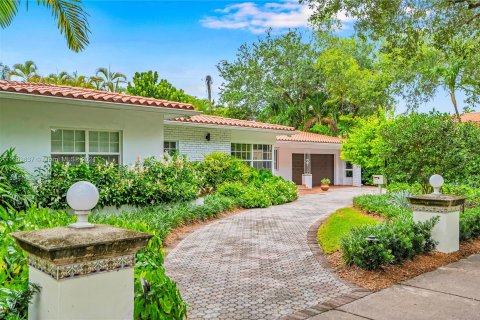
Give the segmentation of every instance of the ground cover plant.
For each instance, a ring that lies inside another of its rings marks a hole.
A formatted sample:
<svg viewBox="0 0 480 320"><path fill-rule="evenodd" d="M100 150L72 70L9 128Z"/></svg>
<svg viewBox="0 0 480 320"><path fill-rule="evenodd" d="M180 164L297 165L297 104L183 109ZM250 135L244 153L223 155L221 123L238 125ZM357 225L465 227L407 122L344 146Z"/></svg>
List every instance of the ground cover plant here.
<svg viewBox="0 0 480 320"><path fill-rule="evenodd" d="M379 221L371 217L365 215L353 208L344 208L336 211L326 219L326 220L321 226L318 231L317 236L318 241L324 253L329 254L333 253L341 248L341 241L344 236L349 234L354 227L379 224Z"/></svg>

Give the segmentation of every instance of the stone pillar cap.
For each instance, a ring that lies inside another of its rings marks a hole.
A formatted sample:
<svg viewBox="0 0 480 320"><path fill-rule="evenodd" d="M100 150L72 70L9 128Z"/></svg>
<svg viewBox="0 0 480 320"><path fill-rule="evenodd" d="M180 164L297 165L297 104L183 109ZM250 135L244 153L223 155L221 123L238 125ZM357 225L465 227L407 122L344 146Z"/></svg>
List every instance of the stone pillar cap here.
<svg viewBox="0 0 480 320"><path fill-rule="evenodd" d="M412 205L434 206L441 207L452 207L456 206L463 205L465 201L465 198L461 196L441 194L423 194L425 195L409 196L407 197Z"/></svg>
<svg viewBox="0 0 480 320"><path fill-rule="evenodd" d="M9 235L15 238L19 246L30 254L51 262L56 265L63 265L133 254L147 245L149 240L153 235L146 233L115 227L108 225L96 224L94 228L79 229L64 227L60 227L31 231L14 232Z"/></svg>

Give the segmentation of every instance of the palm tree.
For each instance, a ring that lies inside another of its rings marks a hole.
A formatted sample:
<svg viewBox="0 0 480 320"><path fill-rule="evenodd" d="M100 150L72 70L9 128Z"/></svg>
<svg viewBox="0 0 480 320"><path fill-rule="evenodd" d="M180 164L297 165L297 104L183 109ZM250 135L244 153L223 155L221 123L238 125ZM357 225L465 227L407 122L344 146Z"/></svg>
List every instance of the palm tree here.
<svg viewBox="0 0 480 320"><path fill-rule="evenodd" d="M77 87L91 88L92 86L89 80L86 76L82 75L79 75L77 71L75 71L70 75L69 76L69 80L68 78L67 84L72 86Z"/></svg>
<svg viewBox="0 0 480 320"><path fill-rule="evenodd" d="M37 67L36 65L33 61L29 60L22 64L16 64L13 66L13 70L9 72L9 78L14 77L20 78L21 81L32 82L36 82L40 80L40 78L37 73Z"/></svg>
<svg viewBox="0 0 480 320"><path fill-rule="evenodd" d="M110 67L108 68L98 68L96 72L96 76L101 79L102 84L101 89L108 91L115 92L123 92L124 88L119 85L125 83L126 83L127 77L123 73L115 72L111 72Z"/></svg>
<svg viewBox="0 0 480 320"><path fill-rule="evenodd" d="M101 91L103 83L103 79L99 77L97 77L93 76L89 78L90 85L94 88Z"/></svg>
<svg viewBox="0 0 480 320"><path fill-rule="evenodd" d="M8 76L11 70L10 70L9 66L4 64L0 62L0 80L7 80L8 78Z"/></svg>
<svg viewBox="0 0 480 320"><path fill-rule="evenodd" d="M50 74L46 77L43 77L41 81L47 83L52 84L63 85L68 84L70 77L66 71L62 71L62 72L55 74Z"/></svg>
<svg viewBox="0 0 480 320"><path fill-rule="evenodd" d="M81 1L83 0L37 0L37 3L50 9L54 18L58 22L57 26L61 34L64 34L69 48L76 52L82 51L89 42L88 35L90 32L87 19L88 14L84 10ZM17 13L20 0L0 0L0 27L3 29L10 25ZM27 10L28 8L28 0L27 1Z"/></svg>

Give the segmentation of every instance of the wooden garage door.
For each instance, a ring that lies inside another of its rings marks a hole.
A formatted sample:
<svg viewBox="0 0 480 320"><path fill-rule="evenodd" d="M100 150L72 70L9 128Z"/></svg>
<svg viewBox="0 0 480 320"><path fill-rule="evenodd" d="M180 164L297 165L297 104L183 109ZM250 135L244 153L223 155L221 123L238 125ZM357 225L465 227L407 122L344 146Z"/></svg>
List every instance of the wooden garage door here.
<svg viewBox="0 0 480 320"><path fill-rule="evenodd" d="M323 178L330 178L332 186L334 182L334 155L330 154L311 154L311 158L312 164L311 166L313 187L314 186L320 185L320 180ZM302 175L304 171L304 154L292 154L292 181L299 185L302 183Z"/></svg>

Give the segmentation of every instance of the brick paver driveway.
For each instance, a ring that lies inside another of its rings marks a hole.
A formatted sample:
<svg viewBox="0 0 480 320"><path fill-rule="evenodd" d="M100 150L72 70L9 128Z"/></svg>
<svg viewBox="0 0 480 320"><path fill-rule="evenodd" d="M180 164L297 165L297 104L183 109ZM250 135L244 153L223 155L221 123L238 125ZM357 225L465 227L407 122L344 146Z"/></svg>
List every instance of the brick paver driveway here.
<svg viewBox="0 0 480 320"><path fill-rule="evenodd" d="M251 209L204 226L188 236L173 249L166 258L165 265L167 272L177 283L184 299L190 304L189 319L276 319L349 292L353 289L321 266L309 248L307 241L307 231L314 222L340 208L351 205L352 198L358 194L371 193L373 189L351 188L338 188L325 193L300 196L299 200L288 204L262 209Z"/></svg>

